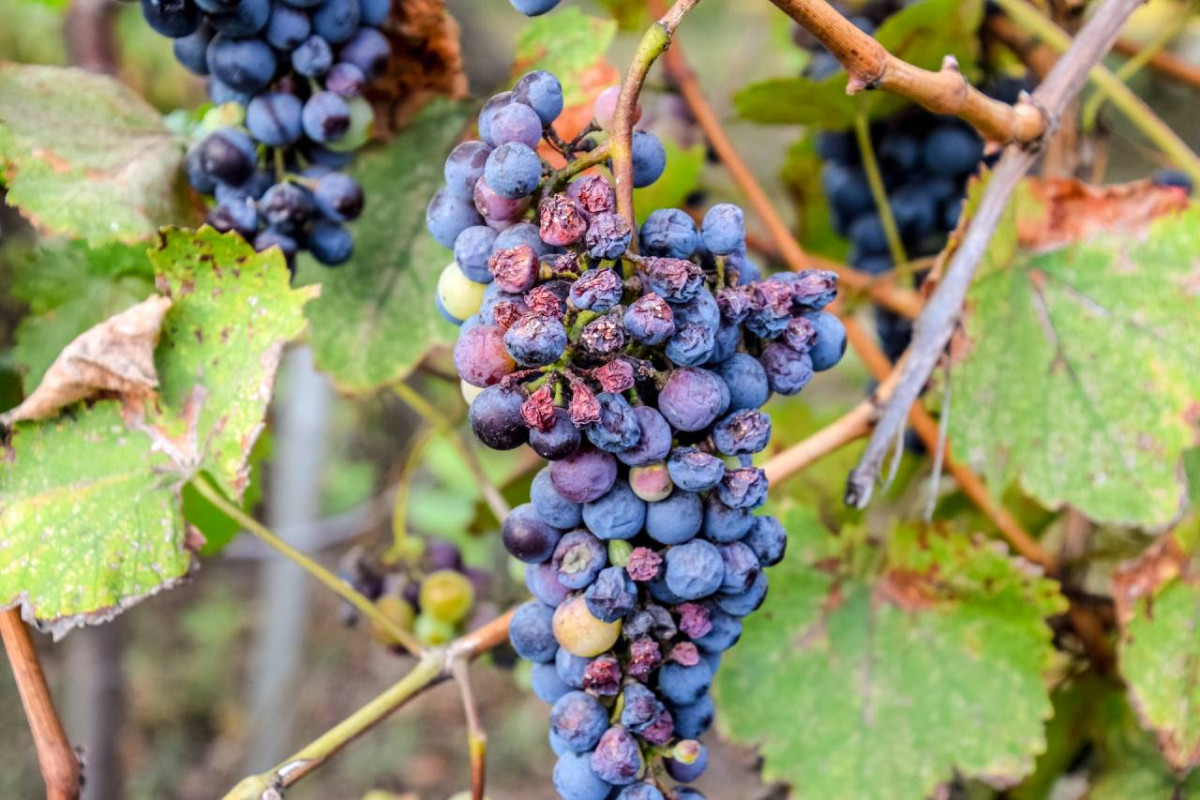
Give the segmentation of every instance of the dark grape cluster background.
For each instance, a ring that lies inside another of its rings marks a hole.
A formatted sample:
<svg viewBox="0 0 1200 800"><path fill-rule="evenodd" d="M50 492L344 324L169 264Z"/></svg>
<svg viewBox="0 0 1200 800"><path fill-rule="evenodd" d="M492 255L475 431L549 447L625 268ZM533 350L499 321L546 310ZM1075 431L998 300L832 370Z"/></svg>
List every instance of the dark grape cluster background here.
<svg viewBox="0 0 1200 800"><path fill-rule="evenodd" d="M220 231L237 231L259 251L278 245L291 265L298 250L308 250L318 262L332 267L346 262L353 254L354 240L344 224L360 215L365 200L358 182L340 171L369 137L373 121L372 108L362 96L363 88L386 71L391 46L379 28L390 12L390 0L142 0L143 15L154 30L173 39L176 59L195 74L209 77L209 94L217 108L208 113L200 127L206 135L187 152L185 165L192 187L215 199L206 221Z"/></svg>
<svg viewBox="0 0 1200 800"><path fill-rule="evenodd" d="M563 147L547 128L562 110L562 88L551 74L534 71L486 103L478 118L481 140L462 143L446 159L445 184L428 206L428 228L456 256L437 286L438 307L461 328L454 352L474 434L489 447L506 450L526 445L551 462L533 481L530 502L516 507L502 525L505 548L523 564L532 600L518 609L509 630L513 648L531 663L534 692L550 705L550 743L557 755L554 784L565 800L696 800L704 795L688 786L706 769L707 751L699 740L714 721L710 687L722 656L741 637L742 619L760 606L768 589L764 569L782 559L787 536L775 517L754 514L767 498L767 477L751 460L768 446L772 420L759 408L774 394L798 394L817 372L835 366L845 350L845 331L837 317L823 310L836 296L836 275L816 270L766 277L747 256L742 210L728 203L711 207L699 228L682 209L654 210L640 227L640 255L630 249L634 230L615 210L614 189L605 175L584 173L567 182L537 155L540 137ZM634 185L651 184L664 170L663 148L651 134L638 131L634 139ZM598 98L592 128L602 131L611 120L615 90ZM566 148L568 159L583 156L593 141Z"/></svg>

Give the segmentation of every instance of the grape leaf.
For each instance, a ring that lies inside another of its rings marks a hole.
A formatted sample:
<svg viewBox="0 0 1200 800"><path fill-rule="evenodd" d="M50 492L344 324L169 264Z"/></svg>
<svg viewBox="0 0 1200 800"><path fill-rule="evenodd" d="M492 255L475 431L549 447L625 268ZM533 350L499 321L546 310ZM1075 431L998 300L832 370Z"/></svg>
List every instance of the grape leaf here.
<svg viewBox="0 0 1200 800"><path fill-rule="evenodd" d="M617 22L621 31L640 31L646 27L648 18L646 5L638 0L600 0L601 5L605 7Z"/></svg>
<svg viewBox="0 0 1200 800"><path fill-rule="evenodd" d="M859 113L866 113L872 120L886 117L904 106L908 101L889 92L865 91L852 95L846 94L847 77L843 71L819 81L803 77L769 79L743 88L733 97L736 110L743 118L760 123L817 125L831 129L849 128ZM937 70L945 55L954 55L965 74L973 71L979 48L976 32L982 20L983 4L980 0L921 0L905 7L885 20L876 33L876 39L894 55L922 68Z"/></svg>
<svg viewBox="0 0 1200 800"><path fill-rule="evenodd" d="M350 262L334 270L305 266L304 279L322 281L321 297L308 305L310 340L317 367L328 374L342 391L366 393L406 376L434 344L453 342L456 328L441 317L434 304L434 290L441 271L453 260L453 255L436 243L425 229L425 207L441 183L443 159L461 133L468 113L463 106L440 100L430 105L415 122L384 149L369 152L357 159L353 172L362 184L368 200L363 216L355 226L356 254Z"/></svg>
<svg viewBox="0 0 1200 800"><path fill-rule="evenodd" d="M30 305L33 313L23 318L16 330L13 363L24 368L23 384L27 394L39 384L46 370L65 346L84 331L140 301L153 291L153 274L143 246L114 243L93 248L75 239L41 239L35 246L22 252L4 253L13 271L12 294Z"/></svg>
<svg viewBox="0 0 1200 800"><path fill-rule="evenodd" d="M998 491L1017 478L1025 491L1049 509L1071 504L1096 521L1161 528L1176 518L1187 501L1180 456L1194 442L1200 386L1200 299L1195 254L1200 246L1200 208L1160 218L1140 234L1097 233L1076 244L1037 254L1016 252L1016 214L1037 218L1047 212L1025 189L996 236L969 292L962 334L953 348L951 436L958 456L986 474L989 485Z"/></svg>
<svg viewBox="0 0 1200 800"><path fill-rule="evenodd" d="M836 541L826 533L809 510L794 510L783 517L789 533L789 554L771 576L771 590L763 610L747 619L741 644L727 655L717 679L718 722L734 739L760 745L766 779L793 782L798 797L828 800L908 800L926 796L957 772L1007 786L1032 770L1034 757L1044 746L1043 724L1052 711L1042 677L1052 657L1051 632L1042 619L1065 608L1054 583L1038 576L995 544L974 542L965 535L905 526L892 530L885 545L870 544L863 530L846 529Z"/></svg>
<svg viewBox="0 0 1200 800"><path fill-rule="evenodd" d="M257 253L239 237L204 228L197 232L166 230L151 255L160 291L172 298L154 357L160 393L148 402L131 396L73 407L52 421L16 424L0 467L0 550L13 558L0 559L0 608L20 603L24 617L59 635L80 624L105 621L137 601L177 582L187 571L197 539L187 543L180 489L203 470L235 501L247 481L247 457L261 429L282 344L303 329L302 305L313 292L288 288L289 273L279 252Z"/></svg>
<svg viewBox="0 0 1200 800"><path fill-rule="evenodd" d="M1200 641L1195 634L1200 623L1200 579L1195 564L1186 554L1174 534L1154 545L1136 561L1124 565L1113 574L1113 592L1121 625L1119 661L1133 707L1145 726L1155 732L1166 761L1178 771L1187 771L1200 764L1200 717L1194 711L1200 703Z"/></svg>
<svg viewBox="0 0 1200 800"><path fill-rule="evenodd" d="M618 22L588 16L575 7L566 7L557 13L533 19L516 42L515 67L519 74L536 69L546 70L558 77L563 87L565 106L572 106L582 101L585 93L585 73L603 59L616 34Z"/></svg>
<svg viewBox="0 0 1200 800"><path fill-rule="evenodd" d="M192 216L181 167L184 141L167 130L159 113L116 79L76 69L0 63L0 174L9 187L7 200L44 231L67 234L98 244L114 240L129 242L149 238L160 226L188 221Z"/></svg>

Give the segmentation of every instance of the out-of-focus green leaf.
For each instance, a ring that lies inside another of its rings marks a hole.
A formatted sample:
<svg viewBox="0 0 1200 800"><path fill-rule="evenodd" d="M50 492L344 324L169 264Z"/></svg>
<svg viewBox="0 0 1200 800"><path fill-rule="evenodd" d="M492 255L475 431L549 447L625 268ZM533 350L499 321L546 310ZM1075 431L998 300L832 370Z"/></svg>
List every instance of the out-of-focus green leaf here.
<svg viewBox="0 0 1200 800"><path fill-rule="evenodd" d="M821 162L816 153L812 136L805 136L797 141L788 151L782 170L781 178L796 206L799 216L799 232L801 244L808 250L820 253L837 260L844 260L849 248L848 241L834 232L829 204L821 187Z"/></svg>
<svg viewBox="0 0 1200 800"><path fill-rule="evenodd" d="M167 130L160 115L141 98L113 78L73 69L0 63L0 168L8 188L7 200L43 230L83 238L93 245L115 240L129 242L147 239L161 226L189 221L193 216L181 167L184 143Z"/></svg>
<svg viewBox="0 0 1200 800"><path fill-rule="evenodd" d="M1010 783L1031 772L1034 756L1044 748L1043 724L1052 711L1042 677L1054 654L1044 617L1062 611L1065 605L1054 584L1029 572L998 546L957 534L906 526L893 529L882 546L869 543L859 530L849 529L837 541L828 536L810 511L794 510L783 518L790 535L788 557L771 575L771 590L762 612L747 618L741 644L727 654L717 679L718 723L736 740L757 744L764 758L764 777L794 782L802 796L834 800L909 800L926 796L956 773Z"/></svg>
<svg viewBox="0 0 1200 800"><path fill-rule="evenodd" d="M406 376L434 344L453 342L456 328L441 317L434 303L434 290L441 271L453 260L452 254L437 244L425 229L425 207L441 183L443 159L459 137L469 113L463 105L437 101L385 148L363 154L352 170L363 186L368 202L361 218L354 226L356 253L350 262L334 270L307 264L302 275L307 282L321 282L321 297L309 304L310 340L317 368L329 374L338 388L351 393L366 393Z"/></svg>
<svg viewBox="0 0 1200 800"><path fill-rule="evenodd" d="M649 19L646 4L638 0L600 0L601 5L605 7L617 22L620 30L628 32L642 30L648 23Z"/></svg>
<svg viewBox="0 0 1200 800"><path fill-rule="evenodd" d="M968 295L963 334L950 375L955 407L949 425L957 456L985 473L990 487L1001 488L1018 478L1023 489L1050 509L1069 504L1096 521L1153 527L1165 526L1179 515L1187 500L1180 465L1182 454L1196 439L1195 414L1200 392L1200 296L1195 291L1195 254L1200 246L1200 208L1161 218L1140 235L1099 233L1071 246L1034 254L1016 252L1016 208L1034 218L1041 210L1026 194L1002 225Z"/></svg>

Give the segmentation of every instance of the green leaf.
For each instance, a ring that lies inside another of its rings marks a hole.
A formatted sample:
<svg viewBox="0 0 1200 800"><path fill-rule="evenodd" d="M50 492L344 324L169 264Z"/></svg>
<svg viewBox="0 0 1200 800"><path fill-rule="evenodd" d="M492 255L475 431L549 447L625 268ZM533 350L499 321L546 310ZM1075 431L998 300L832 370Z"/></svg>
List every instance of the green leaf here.
<svg viewBox="0 0 1200 800"><path fill-rule="evenodd" d="M98 244L115 240L127 242L148 239L160 226L188 221L191 216L182 170L183 140L168 132L159 113L115 79L76 69L0 63L0 168L9 188L7 200L44 231L67 234Z"/></svg>
<svg viewBox="0 0 1200 800"><path fill-rule="evenodd" d="M0 470L0 550L14 556L0 562L0 607L20 603L24 614L60 634L78 624L104 621L139 600L175 583L187 571L192 555L185 547L181 487L204 470L230 498L239 499L248 479L247 457L259 434L283 343L303 329L302 305L312 291L289 289L289 272L279 252L257 253L238 236L204 228L197 232L170 230L163 233L149 260L158 268L157 286L174 301L165 318L154 360L160 383L158 397L149 403L107 401L67 410L53 421L17 425Z"/></svg>
<svg viewBox="0 0 1200 800"><path fill-rule="evenodd" d="M4 254L13 272L12 294L29 304L33 313L22 319L15 333L13 363L24 368L23 383L27 395L39 384L46 370L65 346L86 330L141 301L153 292L153 273L143 246L116 243L90 248L79 240L41 239L31 250Z"/></svg>
<svg viewBox="0 0 1200 800"><path fill-rule="evenodd" d="M1180 463L1183 451L1195 441L1195 408L1200 392L1200 296L1195 291L1195 254L1200 246L1200 207L1187 212L1158 219L1141 235L1101 233L1075 245L1040 254L1015 254L1015 211L1010 211L968 294L963 343L951 373L954 409L949 426L958 456L984 472L990 486L998 490L1017 478L1025 491L1050 509L1070 504L1095 521L1161 527L1177 518L1187 499ZM1023 198L1013 205L1023 213L1038 214L1037 204Z"/></svg>
<svg viewBox="0 0 1200 800"><path fill-rule="evenodd" d="M746 619L741 645L728 653L717 679L718 721L735 740L757 744L764 758L764 778L793 782L802 796L827 800L909 800L929 796L937 785L957 773L1009 784L1032 770L1034 756L1044 748L1043 724L1052 712L1042 676L1053 654L1050 631L1042 619L1065 608L1054 583L1035 575L993 543L975 542L960 534L904 526L891 531L884 546L870 544L864 531L849 528L835 541L806 509L784 515L790 538L788 558L771 574L771 590L763 611Z"/></svg>
<svg viewBox="0 0 1200 800"><path fill-rule="evenodd" d="M600 0L600 4L605 7L617 22L620 30L628 32L633 31L639 31L647 25L649 19L646 6L641 0Z"/></svg>
<svg viewBox="0 0 1200 800"><path fill-rule="evenodd" d="M787 124L810 124L832 129L850 128L858 114L865 113L872 119L887 117L909 102L888 92L865 91L852 95L846 95L847 76L841 72L818 82L802 77L772 79L745 87L734 96L735 108L743 118L762 123ZM876 39L894 55L922 68L937 70L946 54L955 56L965 73L972 73L979 48L976 33L982 20L983 5L981 0L922 0L907 6L886 20L876 33Z"/></svg>
<svg viewBox="0 0 1200 800"><path fill-rule="evenodd" d="M303 305L315 293L312 289L293 290L289 285L289 273L278 250L258 254L237 233L222 234L206 226L195 232L176 230L165 232L149 258L156 268L158 289L176 302L166 318L156 359L160 381L159 398L167 413L158 417L173 434L182 436L180 457L201 461L223 491L237 499L248 481L247 457L261 429L283 345L304 330Z"/></svg>
<svg viewBox="0 0 1200 800"><path fill-rule="evenodd" d="M702 142L684 150L671 136L661 136L661 140L667 155L667 162L671 166L659 180L647 187L635 190L635 203L639 224L654 210L665 208L682 208L687 198L698 188L706 157L706 149Z"/></svg>
<svg viewBox="0 0 1200 800"><path fill-rule="evenodd" d="M583 102L586 98L581 79L583 73L603 58L616 34L617 22L588 16L575 7L567 7L554 14L533 19L517 40L515 62L518 73L541 68L559 77L563 86L565 105L569 107Z"/></svg>
<svg viewBox="0 0 1200 800"><path fill-rule="evenodd" d="M781 177L798 210L799 216L800 243L807 249L838 260L845 260L849 247L847 240L837 234L833 227L830 206L820 183L821 162L815 151L814 137L806 135L789 148L781 173Z"/></svg>
<svg viewBox="0 0 1200 800"><path fill-rule="evenodd" d="M1184 780L1172 773L1155 744L1154 737L1138 727L1134 711L1121 693L1115 689L1096 701L1095 737L1101 753L1101 768L1087 795L1088 800L1181 800L1200 793L1200 773L1195 773Z"/></svg>
<svg viewBox="0 0 1200 800"><path fill-rule="evenodd" d="M1194 711L1200 704L1200 638L1196 637L1200 620L1200 581L1195 572L1195 562L1186 555L1182 538L1173 535L1152 546L1139 559L1122 565L1113 575L1113 593L1121 626L1119 661L1131 702L1144 726L1156 733L1164 758L1176 771L1185 772L1200 764L1200 717Z"/></svg>
<svg viewBox="0 0 1200 800"><path fill-rule="evenodd" d="M174 585L188 570L192 555L183 547L184 533L178 489L180 479L165 454L152 451L150 436L126 428L118 403L107 401L49 423L19 423L13 433L10 456L0 467L0 552L0 608L19 602L26 607L26 619L34 613L42 628L61 635L80 622L94 623L107 620L138 600Z"/></svg>
<svg viewBox="0 0 1200 800"><path fill-rule="evenodd" d="M355 225L356 253L351 262L336 269L307 269L304 277L322 282L321 296L307 307L315 363L345 392L366 393L405 377L433 345L452 342L457 330L435 309L434 292L440 272L454 259L451 253L436 243L425 229L425 207L441 183L443 159L460 135L468 115L465 107L447 102L432 103L405 131L385 148L358 157L353 172L362 184L368 200L362 219Z"/></svg>
<svg viewBox="0 0 1200 800"><path fill-rule="evenodd" d="M184 486L182 494L184 517L187 523L195 526L204 536L204 543L199 552L200 557L209 557L219 554L243 529L239 523L231 519L202 495L190 483ZM271 456L273 445L271 431L267 428L257 439L248 457L249 481L242 494L240 505L251 514L262 498L263 480L263 465ZM239 500L227 497L237 505Z"/></svg>

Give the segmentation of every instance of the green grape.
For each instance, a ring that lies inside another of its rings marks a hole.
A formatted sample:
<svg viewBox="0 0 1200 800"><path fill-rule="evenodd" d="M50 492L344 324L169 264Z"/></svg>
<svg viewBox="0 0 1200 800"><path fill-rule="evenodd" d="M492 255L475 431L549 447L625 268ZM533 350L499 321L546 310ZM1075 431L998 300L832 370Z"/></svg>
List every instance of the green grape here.
<svg viewBox="0 0 1200 800"><path fill-rule="evenodd" d="M452 261L441 273L436 288L437 295L446 311L456 319L465 320L477 313L483 302L486 286L468 279L457 263Z"/></svg>
<svg viewBox="0 0 1200 800"><path fill-rule="evenodd" d="M609 562L612 566L625 567L634 547L627 540L615 539L608 542L608 554Z"/></svg>
<svg viewBox="0 0 1200 800"><path fill-rule="evenodd" d="M617 642L621 629L621 622L606 623L596 618L589 612L583 595L578 595L572 599L561 604L554 613L552 622L554 635L560 646L576 656L591 658L607 651Z"/></svg>
<svg viewBox="0 0 1200 800"><path fill-rule="evenodd" d="M415 616L415 611L409 603L397 594L386 594L375 600L375 606L381 613L398 627L404 630L412 630ZM371 636L380 643L389 646L394 646L400 644L376 622L372 622L371 629Z"/></svg>
<svg viewBox="0 0 1200 800"><path fill-rule="evenodd" d="M425 613L420 613L416 618L414 633L423 644L434 646L444 644L452 640L455 636L455 628L452 623L437 619Z"/></svg>
<svg viewBox="0 0 1200 800"><path fill-rule="evenodd" d="M474 588L466 576L453 570L439 570L426 576L420 585L419 601L423 614L451 624L461 621L469 611L474 601Z"/></svg>

